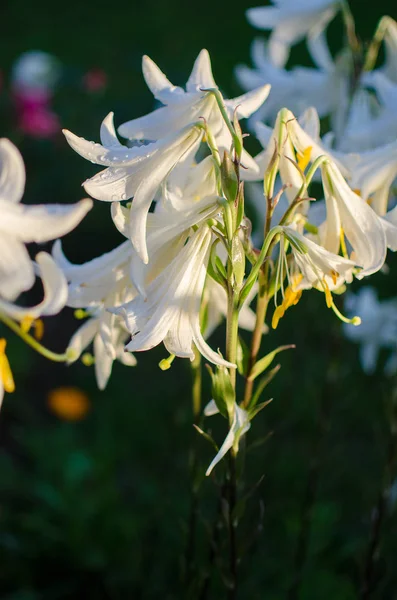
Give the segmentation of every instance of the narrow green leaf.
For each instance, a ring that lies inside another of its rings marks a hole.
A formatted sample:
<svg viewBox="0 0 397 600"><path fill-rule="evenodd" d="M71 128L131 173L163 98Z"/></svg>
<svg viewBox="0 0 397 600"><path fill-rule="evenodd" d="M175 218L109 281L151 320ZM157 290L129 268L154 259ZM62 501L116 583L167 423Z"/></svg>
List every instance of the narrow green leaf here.
<svg viewBox="0 0 397 600"><path fill-rule="evenodd" d="M248 381L252 381L264 371L268 368L273 361L275 357L278 353L288 349L291 349L297 347L294 344L281 346L277 348L259 360L253 367L248 377Z"/></svg>

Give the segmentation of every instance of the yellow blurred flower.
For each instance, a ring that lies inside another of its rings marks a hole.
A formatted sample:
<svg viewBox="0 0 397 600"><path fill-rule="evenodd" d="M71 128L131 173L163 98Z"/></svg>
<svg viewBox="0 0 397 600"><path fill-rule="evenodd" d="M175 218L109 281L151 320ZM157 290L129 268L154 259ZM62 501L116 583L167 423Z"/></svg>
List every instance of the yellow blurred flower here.
<svg viewBox="0 0 397 600"><path fill-rule="evenodd" d="M75 421L83 419L90 409L90 403L87 394L79 388L71 386L61 386L50 391L48 395L48 405L51 411L59 418L68 421Z"/></svg>

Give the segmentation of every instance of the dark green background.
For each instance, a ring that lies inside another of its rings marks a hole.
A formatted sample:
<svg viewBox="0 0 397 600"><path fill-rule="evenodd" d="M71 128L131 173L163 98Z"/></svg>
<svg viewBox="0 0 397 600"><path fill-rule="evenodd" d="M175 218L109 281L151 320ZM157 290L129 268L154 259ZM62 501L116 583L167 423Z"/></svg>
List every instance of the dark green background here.
<svg viewBox="0 0 397 600"><path fill-rule="evenodd" d="M69 368L48 363L3 329L9 340L9 352L18 391L5 397L0 420L0 596L1 600L132 599L171 599L191 597L181 583L180 557L184 554L189 510L189 449L196 439L192 426L188 361L176 361L169 372L160 372L156 363L167 354L162 347L139 356L139 368L129 369L116 364L106 392L97 392L93 370L77 364ZM281 356L282 369L268 391L275 401L256 419L247 440L245 485L253 485L263 473L264 481L249 502L241 526L241 545L251 530L263 527L256 544L244 556L241 567L241 600L347 600L359 598L374 509L385 484L391 435L390 407L396 394L396 381L383 378L381 367L374 377L361 374L357 348L343 339L340 324L324 306L322 294L305 293L299 305L287 313L274 336L264 339L264 351L279 344L296 343L297 349ZM65 69L53 102L64 126L91 139L98 139L100 121L112 109L117 124L153 109L153 101L143 82L140 68L141 54L149 54L176 84L183 84L200 49L205 46L211 53L215 78L223 91L231 96L240 92L232 74L237 62L249 62L249 44L256 33L245 21L244 12L252 3L202 1L196 4L171 0L167 2L9 2L0 6L0 66L4 78L0 101L0 135L10 137L20 148L27 164L26 202L73 202L84 196L80 183L95 172L95 167L74 154L61 137L45 141L28 139L17 132L8 84L12 64L24 50L39 49L55 54ZM100 202L64 244L67 256L78 263L110 249L122 240L109 220L108 206ZM397 552L396 509L391 505L385 508L374 572L375 589L370 598L386 600L397 598ZM47 410L47 393L56 386L74 384L88 392L92 408L86 419L73 425L58 420ZM201 505L196 574L203 575L208 561L207 530L214 517L216 486L210 478L200 485ZM361 2L351 2L359 35L368 39L382 13L397 17L395 1ZM62 352L76 326L71 310L58 318L47 319L45 342ZM83 73L96 66L105 70L110 81L104 94L88 95L79 84ZM397 296L397 261L391 256L389 276L379 274L372 278L382 297ZM208 599L225 598L224 586L216 568ZM212 458L212 449L199 439L197 445L203 470ZM337 19L330 29L331 47L340 45L340 23ZM292 62L307 61L307 52L302 44L294 52ZM211 426L218 441L225 433L215 417ZM223 345L221 330L213 339L213 345ZM265 442L254 447L253 440Z"/></svg>

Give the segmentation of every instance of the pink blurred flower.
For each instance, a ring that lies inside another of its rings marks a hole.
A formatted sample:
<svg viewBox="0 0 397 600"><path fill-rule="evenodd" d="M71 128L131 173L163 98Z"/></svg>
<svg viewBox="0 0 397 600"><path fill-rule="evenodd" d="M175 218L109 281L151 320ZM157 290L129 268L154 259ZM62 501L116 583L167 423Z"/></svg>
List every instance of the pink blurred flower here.
<svg viewBox="0 0 397 600"><path fill-rule="evenodd" d="M12 76L12 96L14 101L19 129L29 136L40 138L51 138L60 131L60 125L58 117L52 109L51 105L53 94L53 90L60 76L60 64L56 58L49 54L39 51L33 51L22 54L14 64Z"/></svg>

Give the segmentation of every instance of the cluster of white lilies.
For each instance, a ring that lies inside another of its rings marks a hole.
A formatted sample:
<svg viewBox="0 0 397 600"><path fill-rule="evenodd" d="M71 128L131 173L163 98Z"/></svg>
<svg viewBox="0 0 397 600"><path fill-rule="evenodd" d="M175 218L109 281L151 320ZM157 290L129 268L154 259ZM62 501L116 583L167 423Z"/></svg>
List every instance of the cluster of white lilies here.
<svg viewBox="0 0 397 600"><path fill-rule="evenodd" d="M253 42L254 69L238 66L237 77L248 93L231 100L225 100L213 78L208 51L201 50L184 89L174 85L149 57L143 58L143 75L160 108L120 126L116 134L112 112L103 120L98 144L64 131L69 145L84 158L103 168L83 184L88 195L109 204L111 219L120 233L121 244L112 251L83 264L73 265L63 254L60 240L54 244L52 256L41 251L32 263L24 244L55 239L73 229L93 205L88 198L73 206L25 206L20 204L25 182L24 164L18 150L7 140L0 141L0 319L36 349L70 363L80 359L94 363L99 388L106 387L115 358L127 365L136 365L134 353L151 349L162 342L171 356L161 365L168 368L175 356L194 360L198 352L213 366L214 401L207 406L205 414L222 413L229 418L230 432L207 472L233 447L237 452L239 438L248 430L259 394L252 395L252 383L271 362L258 360L258 340L266 328L263 311L253 312L249 304L258 293L257 307L272 300L271 325L275 328L287 309L298 302L303 290L315 288L324 294L325 302L344 321L359 325L359 318L347 319L335 305L334 294L341 295L354 277L363 278L382 269L388 249L397 250L397 208L393 208L393 185L397 172L397 24L389 18L383 19L366 56L357 41L350 12L344 2L325 0L278 0L276 6L250 9L248 17L253 26L272 31L269 40ZM74 308L82 321L64 355L53 355L29 332L40 328L38 318L59 312L66 305ZM235 385L238 349L237 327L254 331L255 342L246 367L239 369L251 386L242 403L236 398ZM339 10L345 19L347 46L334 58L327 48L325 28ZM305 38L316 67L285 69L292 45ZM24 308L14 301L34 284L35 275L43 281L44 299L37 307ZM3 338L0 342L0 398L15 388ZM264 230L251 237L251 226L244 212L244 183L254 201ZM254 158L244 149L239 120L249 118L248 126L264 149ZM226 349L213 349L206 340L225 316L228 320ZM374 70L377 50L383 38L386 48L386 64ZM331 126L322 138L320 118ZM365 65L358 73L357 64Z"/></svg>

